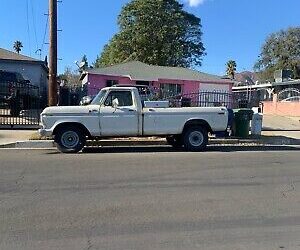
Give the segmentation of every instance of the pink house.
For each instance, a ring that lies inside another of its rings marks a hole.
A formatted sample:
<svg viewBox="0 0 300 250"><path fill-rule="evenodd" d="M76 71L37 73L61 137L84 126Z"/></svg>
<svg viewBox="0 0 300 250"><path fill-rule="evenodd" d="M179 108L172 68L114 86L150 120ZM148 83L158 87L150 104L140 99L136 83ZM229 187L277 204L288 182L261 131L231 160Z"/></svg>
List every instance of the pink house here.
<svg viewBox="0 0 300 250"><path fill-rule="evenodd" d="M221 77L204 73L190 69L178 67L167 67L150 65L137 61L133 61L112 66L101 68L86 70L81 76L82 84L87 87L88 93L90 95L95 95L100 89L117 84L145 85L150 86L155 90L160 91L169 95L176 95L203 92L225 92L231 94L232 90L233 82L227 79L222 79Z"/></svg>

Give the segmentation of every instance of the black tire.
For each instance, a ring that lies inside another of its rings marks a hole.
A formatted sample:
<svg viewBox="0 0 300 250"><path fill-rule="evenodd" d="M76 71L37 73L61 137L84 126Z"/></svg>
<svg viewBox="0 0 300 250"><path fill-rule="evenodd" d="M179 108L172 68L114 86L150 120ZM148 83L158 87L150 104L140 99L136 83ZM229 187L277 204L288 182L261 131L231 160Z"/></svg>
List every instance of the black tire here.
<svg viewBox="0 0 300 250"><path fill-rule="evenodd" d="M64 127L60 128L58 132L56 133L55 138L56 145L59 151L63 153L77 153L81 150L82 150L86 143L86 136L84 132L78 128L74 126L66 126L68 127Z"/></svg>
<svg viewBox="0 0 300 250"><path fill-rule="evenodd" d="M206 129L202 127L196 126L195 127L191 127L186 129L184 132L183 137L183 141L185 149L189 151L196 152L203 151L205 150L208 143L208 133Z"/></svg>
<svg viewBox="0 0 300 250"><path fill-rule="evenodd" d="M182 148L183 144L181 137L182 136L167 136L166 139L168 144L175 148L180 149L178 148Z"/></svg>

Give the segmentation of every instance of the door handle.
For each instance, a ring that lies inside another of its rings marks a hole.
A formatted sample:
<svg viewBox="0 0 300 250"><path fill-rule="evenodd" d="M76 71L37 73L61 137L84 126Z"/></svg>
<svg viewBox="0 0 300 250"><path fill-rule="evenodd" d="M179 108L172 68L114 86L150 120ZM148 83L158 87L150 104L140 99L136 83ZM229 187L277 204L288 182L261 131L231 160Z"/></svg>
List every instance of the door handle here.
<svg viewBox="0 0 300 250"><path fill-rule="evenodd" d="M136 110L131 109L127 110L130 112L134 112Z"/></svg>
<svg viewBox="0 0 300 250"><path fill-rule="evenodd" d="M150 112L154 112L156 110L152 109L149 109Z"/></svg>
<svg viewBox="0 0 300 250"><path fill-rule="evenodd" d="M93 113L98 112L98 110L89 110L89 113Z"/></svg>

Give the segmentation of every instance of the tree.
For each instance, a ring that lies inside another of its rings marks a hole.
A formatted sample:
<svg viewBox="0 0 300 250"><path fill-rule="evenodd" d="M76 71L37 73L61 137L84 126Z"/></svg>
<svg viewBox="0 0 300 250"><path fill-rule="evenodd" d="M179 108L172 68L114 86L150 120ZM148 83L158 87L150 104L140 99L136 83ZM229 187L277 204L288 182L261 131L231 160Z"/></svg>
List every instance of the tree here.
<svg viewBox="0 0 300 250"><path fill-rule="evenodd" d="M275 70L284 69L288 69L293 70L295 79L300 77L299 71L300 65L300 27L294 27L271 34L266 40L262 47L260 56L254 67L255 70L259 71L262 80L272 80L274 79L273 75Z"/></svg>
<svg viewBox="0 0 300 250"><path fill-rule="evenodd" d="M15 40L13 47L15 51L19 54L21 51L23 47L23 45L21 41L17 40L16 42Z"/></svg>
<svg viewBox="0 0 300 250"><path fill-rule="evenodd" d="M128 61L137 60L153 65L168 66L180 66L184 67L201 66L202 58L205 54L205 49L202 42L201 19L183 10L183 5L176 0L133 0L124 6L118 18L118 22L120 29L119 33L115 34L108 44L104 46L102 53L96 60L95 67L106 66Z"/></svg>
<svg viewBox="0 0 300 250"><path fill-rule="evenodd" d="M233 60L229 60L226 64L226 72L227 76L231 78L233 80L235 78L235 74L237 66L236 62Z"/></svg>
<svg viewBox="0 0 300 250"><path fill-rule="evenodd" d="M70 67L66 67L64 73L58 76L59 80L64 81L66 87L71 88L75 88L81 86L80 77L80 73L79 75L78 70L74 70Z"/></svg>

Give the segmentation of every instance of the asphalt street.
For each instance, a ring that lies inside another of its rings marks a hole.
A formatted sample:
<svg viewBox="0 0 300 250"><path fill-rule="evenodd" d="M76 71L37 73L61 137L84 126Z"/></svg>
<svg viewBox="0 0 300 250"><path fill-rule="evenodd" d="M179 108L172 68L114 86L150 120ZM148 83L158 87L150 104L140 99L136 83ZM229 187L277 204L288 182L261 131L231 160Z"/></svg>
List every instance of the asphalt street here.
<svg viewBox="0 0 300 250"><path fill-rule="evenodd" d="M177 152L167 147L146 148L113 148L89 150L79 154L67 155L59 153L54 150L0 150L0 250L93 249L231 249L300 249L300 148L276 147L230 147L215 147L204 153Z"/></svg>

